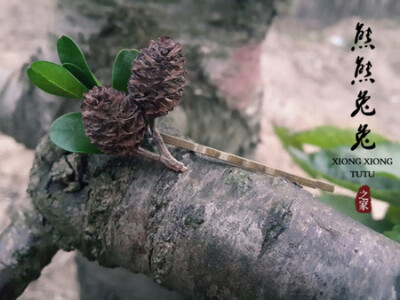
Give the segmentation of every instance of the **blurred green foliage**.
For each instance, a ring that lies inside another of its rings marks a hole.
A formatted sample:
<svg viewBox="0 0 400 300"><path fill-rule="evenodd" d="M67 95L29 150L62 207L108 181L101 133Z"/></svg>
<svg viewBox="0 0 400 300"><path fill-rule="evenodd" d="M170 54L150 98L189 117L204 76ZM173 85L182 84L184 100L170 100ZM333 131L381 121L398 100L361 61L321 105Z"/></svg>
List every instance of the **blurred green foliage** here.
<svg viewBox="0 0 400 300"><path fill-rule="evenodd" d="M275 132L285 149L296 163L312 177L321 177L337 185L357 192L360 186L369 185L372 197L390 203L389 208L384 219L379 221L373 220L370 215L358 213L355 208L354 198L333 194L324 194L316 198L341 212L371 228L388 236L400 243L400 169L398 163L400 159L400 144L391 142L381 135L369 133L368 138L378 144L375 149L367 150L360 147L353 151L349 150L355 142L355 135L354 130L337 128L332 126L322 126L311 130L296 133L281 127L275 127ZM373 177L366 176L356 177L354 171L364 171L375 172ZM306 151L306 145L312 145L316 150L311 153Z"/></svg>

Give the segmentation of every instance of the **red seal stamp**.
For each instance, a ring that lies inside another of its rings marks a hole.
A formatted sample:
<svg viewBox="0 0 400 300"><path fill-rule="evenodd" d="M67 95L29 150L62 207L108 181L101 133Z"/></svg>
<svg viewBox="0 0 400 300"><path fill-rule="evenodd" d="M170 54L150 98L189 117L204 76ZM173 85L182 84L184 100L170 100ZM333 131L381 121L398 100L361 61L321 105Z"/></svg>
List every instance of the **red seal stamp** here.
<svg viewBox="0 0 400 300"><path fill-rule="evenodd" d="M364 185L359 188L359 189L355 199L355 204L356 210L360 213L370 213L372 209L371 202L370 189L368 185Z"/></svg>

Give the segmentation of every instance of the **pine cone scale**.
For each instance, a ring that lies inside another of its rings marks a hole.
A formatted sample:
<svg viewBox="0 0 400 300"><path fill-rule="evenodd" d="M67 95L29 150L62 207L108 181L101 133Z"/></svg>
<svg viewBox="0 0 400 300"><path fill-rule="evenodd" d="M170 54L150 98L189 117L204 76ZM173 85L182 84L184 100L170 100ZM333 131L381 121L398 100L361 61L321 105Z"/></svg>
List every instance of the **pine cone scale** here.
<svg viewBox="0 0 400 300"><path fill-rule="evenodd" d="M183 87L185 83L184 74L184 64L185 60L182 51L182 45L173 41L168 37L161 37L155 41L151 41L149 47L142 50L135 60L132 66L132 74L128 83L129 99L136 102L144 111L146 118L155 118L166 114L179 104L182 94Z"/></svg>
<svg viewBox="0 0 400 300"><path fill-rule="evenodd" d="M129 101L124 93L118 91L110 87L95 87L90 92L85 94L81 106L83 124L86 135L90 138L91 142L103 152L107 154L116 154L122 156L132 155L143 139L145 127L145 122L143 113L136 103Z"/></svg>

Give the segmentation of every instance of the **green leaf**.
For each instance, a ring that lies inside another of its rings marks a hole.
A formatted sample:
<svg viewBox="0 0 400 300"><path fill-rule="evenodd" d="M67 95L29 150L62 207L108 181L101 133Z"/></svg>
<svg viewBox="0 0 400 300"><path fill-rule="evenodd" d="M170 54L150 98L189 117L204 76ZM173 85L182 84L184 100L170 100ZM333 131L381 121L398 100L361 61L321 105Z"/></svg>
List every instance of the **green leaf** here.
<svg viewBox="0 0 400 300"><path fill-rule="evenodd" d="M62 64L71 64L75 66L81 70L85 75L86 79L83 81L90 82L89 89L93 88L93 86L100 86L100 84L89 68L85 58L82 52L78 46L70 37L63 35L57 41L57 49L59 58ZM72 71L72 73L76 76Z"/></svg>
<svg viewBox="0 0 400 300"><path fill-rule="evenodd" d="M112 86L116 89L123 92L127 92L128 81L130 77L131 73L131 69L133 62L138 55L139 51L135 49L127 50L129 49L122 49L118 54L115 59L112 72Z"/></svg>
<svg viewBox="0 0 400 300"><path fill-rule="evenodd" d="M386 213L385 219L394 224L400 224L400 206L390 205Z"/></svg>
<svg viewBox="0 0 400 300"><path fill-rule="evenodd" d="M98 147L91 144L90 140L86 135L83 126L81 113L69 113L62 116L55 120L51 126L50 131L50 138L56 145L65 150L70 152L81 153L98 154L102 152L96 148Z"/></svg>
<svg viewBox="0 0 400 300"><path fill-rule="evenodd" d="M289 129L282 127L274 127L275 134L276 134L285 148L290 146L295 148L300 149L302 148L302 144L295 139L293 133L291 133Z"/></svg>
<svg viewBox="0 0 400 300"><path fill-rule="evenodd" d="M297 149L291 148L287 149L297 163L307 172L314 177L320 176L336 184L354 191L358 191L358 188L362 185L368 185L371 189L371 196L375 198L383 200L396 205L400 205L400 181L398 178L399 166L394 164L400 161L400 144L385 143L372 150L361 150L357 151L357 155L346 146L329 149L310 154L307 154ZM393 165L360 165L333 165L332 158L360 158L361 162L366 158L384 158L389 157L393 158ZM353 177L351 171L375 171L374 177Z"/></svg>
<svg viewBox="0 0 400 300"><path fill-rule="evenodd" d="M91 89L95 86L92 79L89 77L87 75L84 71L75 65L68 63L64 63L62 66L65 68L77 78L80 82L86 86L86 88Z"/></svg>
<svg viewBox="0 0 400 300"><path fill-rule="evenodd" d="M400 224L396 225L395 225L391 231L385 231L384 234L388 237L400 243Z"/></svg>
<svg viewBox="0 0 400 300"><path fill-rule="evenodd" d="M276 133L285 148L292 157L295 162L311 176L316 177L322 177L336 184L354 191L358 191L359 186L366 184L370 186L372 197L386 201L396 205L400 205L400 144L387 142L385 138L379 135L374 135L370 139L378 143L376 148L372 150L367 150L360 148L355 151L351 151L350 147L354 142L354 137L351 141L348 130L338 129L327 126L313 130L300 133L292 133L288 130L284 128L275 128ZM365 158L392 158L392 164L364 165ZM360 159L360 164L355 165L351 164L333 165L333 158ZM367 177L353 177L351 171L374 171L375 175L371 178ZM303 151L303 144L311 144L321 147L319 151L314 153L308 154Z"/></svg>
<svg viewBox="0 0 400 300"><path fill-rule="evenodd" d="M324 193L322 195L317 197L318 200L330 206L338 211L378 232L382 233L387 230L391 229L391 223L385 220L374 220L371 215L372 214L366 213L360 213L356 211L355 204L355 199L347 196Z"/></svg>
<svg viewBox="0 0 400 300"><path fill-rule="evenodd" d="M37 61L32 63L28 69L27 74L29 78L36 86L45 91L52 94L65 97L76 98L82 98L82 94L89 90L66 69L58 65L51 62L43 61Z"/></svg>
<svg viewBox="0 0 400 300"><path fill-rule="evenodd" d="M328 149L337 147L342 146L352 146L355 142L355 135L357 131L353 129L343 129L332 126L321 126L311 130L305 131L297 133L291 133L285 128L279 127L275 127L275 132L279 138L294 147L298 148L299 145L305 144L309 144L317 146L323 149ZM378 134L371 132L368 136L368 138L376 143L387 142L386 138Z"/></svg>

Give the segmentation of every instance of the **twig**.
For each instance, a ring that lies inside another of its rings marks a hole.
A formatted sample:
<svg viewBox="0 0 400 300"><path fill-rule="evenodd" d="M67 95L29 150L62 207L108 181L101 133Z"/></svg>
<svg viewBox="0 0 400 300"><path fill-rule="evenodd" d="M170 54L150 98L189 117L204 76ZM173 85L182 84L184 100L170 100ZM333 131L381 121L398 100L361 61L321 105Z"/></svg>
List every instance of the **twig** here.
<svg viewBox="0 0 400 300"><path fill-rule="evenodd" d="M155 145L159 153L155 153L141 147L139 147L134 151L137 155L151 160L158 161L162 163L167 167L175 171L180 172L185 172L187 169L184 164L176 160L171 154L165 144L159 132L155 126L155 121L154 119L150 121L148 126L149 134L151 134L151 138L149 139L149 143Z"/></svg>

